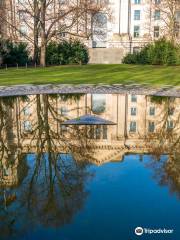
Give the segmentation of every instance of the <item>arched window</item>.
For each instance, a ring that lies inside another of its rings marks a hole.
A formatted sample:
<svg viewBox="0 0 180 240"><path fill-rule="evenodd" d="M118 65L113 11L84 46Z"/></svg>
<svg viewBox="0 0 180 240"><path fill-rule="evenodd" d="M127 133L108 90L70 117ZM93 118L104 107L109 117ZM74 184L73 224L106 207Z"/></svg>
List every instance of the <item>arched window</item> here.
<svg viewBox="0 0 180 240"><path fill-rule="evenodd" d="M24 131L29 132L33 131L32 130L32 125L30 121L24 121L23 123Z"/></svg>
<svg viewBox="0 0 180 240"><path fill-rule="evenodd" d="M92 97L92 112L98 114L105 112L106 108L106 95L104 94L93 94Z"/></svg>
<svg viewBox="0 0 180 240"><path fill-rule="evenodd" d="M64 106L63 105L60 109L60 114L65 117L67 117L69 112L68 108Z"/></svg>

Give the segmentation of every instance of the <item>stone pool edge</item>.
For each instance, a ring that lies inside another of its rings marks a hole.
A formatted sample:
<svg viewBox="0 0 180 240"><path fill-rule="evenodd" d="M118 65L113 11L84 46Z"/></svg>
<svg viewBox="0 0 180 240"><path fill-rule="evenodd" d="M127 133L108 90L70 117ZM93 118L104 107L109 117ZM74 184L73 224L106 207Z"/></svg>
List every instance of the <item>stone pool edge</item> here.
<svg viewBox="0 0 180 240"><path fill-rule="evenodd" d="M35 85L31 84L26 84L24 85L4 86L0 86L0 97L7 96L31 95L40 94L54 94L83 93L87 93L110 94L125 94L146 95L163 96L176 97L180 97L180 86L176 87L169 86L159 87L149 87L149 85L130 85L114 84L110 85L98 84L99 85L91 84L56 84Z"/></svg>

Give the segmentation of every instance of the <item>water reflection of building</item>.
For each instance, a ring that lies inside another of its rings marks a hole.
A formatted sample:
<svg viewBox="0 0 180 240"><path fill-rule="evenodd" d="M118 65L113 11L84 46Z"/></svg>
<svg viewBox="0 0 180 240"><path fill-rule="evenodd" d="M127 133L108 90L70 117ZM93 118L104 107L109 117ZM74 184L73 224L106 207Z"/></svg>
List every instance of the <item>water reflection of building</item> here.
<svg viewBox="0 0 180 240"><path fill-rule="evenodd" d="M170 189L178 193L180 189L179 166L179 153L175 154L177 146L172 148L172 144L178 139L180 128L179 124L180 104L180 99L116 94L93 95L92 94L82 95L60 96L42 95L30 96L26 98L21 97L5 99L0 98L0 201L3 211L0 211L0 217L4 220L0 227L1 232L1 236L6 236L15 230L12 228L21 221L23 231L30 225L34 227L38 224L48 227L58 227L70 222L74 215L83 207L88 194L86 186L86 181L93 176L88 170L86 162L81 161L75 162L72 156L78 160L94 160L95 164L100 164L114 160L121 160L127 152L137 153L150 152L154 143L162 143L161 136L167 140L166 145L170 145L173 150L170 154L165 166L161 164L157 174L160 175L160 183L170 184ZM83 126L73 129L71 126L67 127L62 124L69 119L79 119L79 117L87 114L95 115L103 119L112 121L116 125L101 125ZM72 154L58 154L65 151L71 151ZM25 181L19 186L19 185L27 174ZM75 146L80 144L79 152ZM8 189L17 185L19 188ZM28 163L29 169L27 168L26 159ZM69 142L75 143L70 146ZM24 156L23 152L29 153ZM76 132L71 134L72 130ZM28 154L32 152L36 154Z"/></svg>
<svg viewBox="0 0 180 240"><path fill-rule="evenodd" d="M26 162L24 158L23 160L21 155L21 157L17 155L18 154L12 155L11 154L7 156L7 158L4 157L1 162L0 171L0 188L4 186L9 187L14 187L19 185L26 176L28 171L27 163Z"/></svg>
<svg viewBox="0 0 180 240"><path fill-rule="evenodd" d="M46 103L45 99L45 95L39 97L38 101L36 96L29 96L26 101L19 99L13 111L14 116L14 135L16 142L19 134L20 141L24 149L29 149L29 147L36 147L36 139L38 136L35 132L38 120L43 115L47 114L44 119L48 118L48 124L53 131L59 135L67 134L68 128L62 125L63 122L68 119L72 119L87 114L97 115L105 119L117 124L113 126L94 126L88 127L88 141L93 143L95 157L99 162L119 159L127 152L149 152L152 144L146 140L150 137L155 141L157 137L156 134L162 129L167 133L173 131L173 135L178 135L180 130L179 122L180 104L180 99L170 98L153 97L141 95L115 94L88 94L86 95L69 96L67 95L49 95ZM57 141L57 146L61 147ZM39 105L36 103L39 101Z"/></svg>

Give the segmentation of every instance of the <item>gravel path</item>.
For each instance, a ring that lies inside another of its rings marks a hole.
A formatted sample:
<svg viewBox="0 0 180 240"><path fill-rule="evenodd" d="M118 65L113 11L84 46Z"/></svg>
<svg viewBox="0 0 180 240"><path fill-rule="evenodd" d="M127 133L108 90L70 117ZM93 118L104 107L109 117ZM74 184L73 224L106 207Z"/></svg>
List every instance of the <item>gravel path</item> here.
<svg viewBox="0 0 180 240"><path fill-rule="evenodd" d="M69 93L99 93L103 94L104 93L108 94L112 93L127 94L125 93L140 95L144 95L165 96L180 97L180 87L174 88L176 87L166 86L162 88L152 88L148 86L144 85L122 85L118 84L110 85L102 85L104 84L94 85L90 84L78 85L58 84L58 85L53 84L41 85L30 85L26 84L28 85L5 86L1 86L0 89L0 96L10 96L25 95L42 94Z"/></svg>

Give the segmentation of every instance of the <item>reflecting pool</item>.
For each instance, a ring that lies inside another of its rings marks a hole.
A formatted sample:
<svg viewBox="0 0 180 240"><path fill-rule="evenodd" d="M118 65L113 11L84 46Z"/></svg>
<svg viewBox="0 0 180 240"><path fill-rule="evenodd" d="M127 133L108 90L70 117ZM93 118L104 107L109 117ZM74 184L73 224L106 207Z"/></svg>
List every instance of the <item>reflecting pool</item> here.
<svg viewBox="0 0 180 240"><path fill-rule="evenodd" d="M45 95L15 96L0 98L0 239L10 240L41 239L83 240L136 239L169 239L178 240L180 236L180 223L179 219L180 209L180 98L122 94L57 94ZM139 237L135 233L136 226L148 229L164 229L173 230L173 233L159 234L151 234L145 233Z"/></svg>

